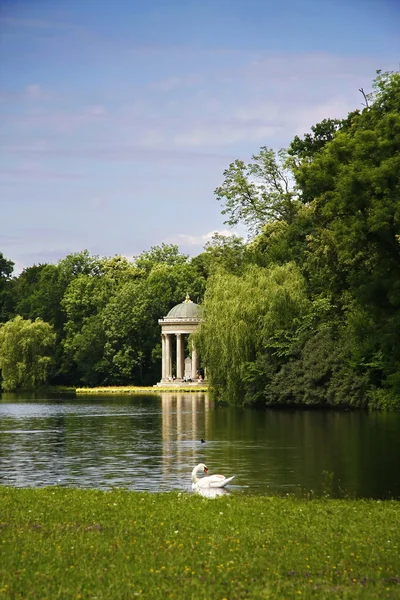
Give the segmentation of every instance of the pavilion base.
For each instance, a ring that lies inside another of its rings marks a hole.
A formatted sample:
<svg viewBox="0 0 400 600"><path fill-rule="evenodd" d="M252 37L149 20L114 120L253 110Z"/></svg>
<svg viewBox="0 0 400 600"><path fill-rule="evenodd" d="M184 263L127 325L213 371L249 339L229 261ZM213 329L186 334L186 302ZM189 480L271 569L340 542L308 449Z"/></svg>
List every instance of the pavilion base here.
<svg viewBox="0 0 400 600"><path fill-rule="evenodd" d="M207 387L208 384L207 381L203 380L199 382L198 380L190 382L176 381L177 380L173 381L163 381L159 382L155 385L152 387L156 387L179 388L183 388L194 387L192 388L201 387Z"/></svg>

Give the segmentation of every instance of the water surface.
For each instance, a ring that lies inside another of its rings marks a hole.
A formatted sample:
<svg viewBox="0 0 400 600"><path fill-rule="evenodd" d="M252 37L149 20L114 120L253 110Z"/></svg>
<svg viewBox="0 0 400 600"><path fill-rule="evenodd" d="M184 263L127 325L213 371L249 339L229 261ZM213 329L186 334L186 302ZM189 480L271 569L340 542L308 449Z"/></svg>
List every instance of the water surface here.
<svg viewBox="0 0 400 600"><path fill-rule="evenodd" d="M326 493L336 496L383 498L400 498L400 415L396 413L369 413L359 412L266 410L236 409L216 406L204 393L169 393L159 395L111 397L41 398L4 394L0 397L0 484L25 487L56 485L108 489L116 486L135 490L162 491L191 489L190 472L198 462L205 462L211 471L236 476L229 489L233 493L287 494Z"/></svg>

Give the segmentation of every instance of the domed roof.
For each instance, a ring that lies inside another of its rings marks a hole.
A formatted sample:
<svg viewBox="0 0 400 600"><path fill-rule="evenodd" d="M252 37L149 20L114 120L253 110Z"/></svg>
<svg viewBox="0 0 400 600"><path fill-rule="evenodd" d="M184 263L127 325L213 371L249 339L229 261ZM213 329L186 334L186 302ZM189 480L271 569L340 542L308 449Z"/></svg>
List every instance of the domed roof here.
<svg viewBox="0 0 400 600"><path fill-rule="evenodd" d="M170 310L165 318L167 319L171 318L175 319L176 318L191 319L195 318L199 319L202 315L202 310L201 306L191 301L189 295L187 295L185 301L175 306Z"/></svg>

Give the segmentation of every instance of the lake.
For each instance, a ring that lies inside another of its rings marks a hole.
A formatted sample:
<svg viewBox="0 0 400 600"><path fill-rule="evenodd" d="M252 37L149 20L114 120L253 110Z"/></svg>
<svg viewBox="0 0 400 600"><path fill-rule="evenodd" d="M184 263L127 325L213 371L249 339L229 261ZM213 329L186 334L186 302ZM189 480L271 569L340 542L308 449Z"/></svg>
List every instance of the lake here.
<svg viewBox="0 0 400 600"><path fill-rule="evenodd" d="M232 494L329 494L335 497L400 498L400 414L318 410L259 410L222 407L216 405L203 393L178 393L119 396L40 397L2 393L0 397L0 484L21 487L32 487L57 485L85 488L109 489L115 487L145 491L191 490L191 470L197 463L206 462L210 472L236 476L229 489Z"/></svg>

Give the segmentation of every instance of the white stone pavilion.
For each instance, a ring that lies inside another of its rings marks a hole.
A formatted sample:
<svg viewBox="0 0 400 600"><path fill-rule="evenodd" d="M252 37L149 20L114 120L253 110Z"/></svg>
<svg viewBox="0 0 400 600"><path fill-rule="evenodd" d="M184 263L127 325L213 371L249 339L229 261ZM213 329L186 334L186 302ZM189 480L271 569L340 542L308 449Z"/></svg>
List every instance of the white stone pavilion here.
<svg viewBox="0 0 400 600"><path fill-rule="evenodd" d="M197 384L199 378L198 374L199 364L197 350L192 342L191 355L185 358L185 337L195 332L202 320L202 310L200 306L192 301L188 294L184 302L173 307L166 316L158 321L161 326L162 346L162 377L161 382L157 385L180 385L189 381Z"/></svg>

